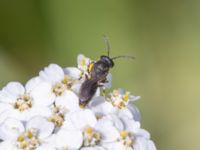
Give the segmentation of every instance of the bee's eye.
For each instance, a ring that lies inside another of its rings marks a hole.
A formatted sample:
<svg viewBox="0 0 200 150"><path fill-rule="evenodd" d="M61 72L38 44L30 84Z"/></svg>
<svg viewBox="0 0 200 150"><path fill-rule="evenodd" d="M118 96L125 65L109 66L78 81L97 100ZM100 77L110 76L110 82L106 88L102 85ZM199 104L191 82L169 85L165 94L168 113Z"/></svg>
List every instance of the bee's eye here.
<svg viewBox="0 0 200 150"><path fill-rule="evenodd" d="M102 61L108 65L109 65L110 68L114 66L114 63L110 57L106 56L101 56L101 61Z"/></svg>

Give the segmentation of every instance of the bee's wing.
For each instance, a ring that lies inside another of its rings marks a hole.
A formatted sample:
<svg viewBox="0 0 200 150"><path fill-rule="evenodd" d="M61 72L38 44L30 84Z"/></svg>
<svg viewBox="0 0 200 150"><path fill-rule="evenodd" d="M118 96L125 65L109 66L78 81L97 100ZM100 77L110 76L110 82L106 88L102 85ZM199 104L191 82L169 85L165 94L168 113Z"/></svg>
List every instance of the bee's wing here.
<svg viewBox="0 0 200 150"><path fill-rule="evenodd" d="M80 103L88 103L89 101L90 100L91 100L94 95L95 94L98 87L98 81L100 81L96 78L92 78L92 79L87 80L84 82L83 83L81 86L79 94L79 97Z"/></svg>

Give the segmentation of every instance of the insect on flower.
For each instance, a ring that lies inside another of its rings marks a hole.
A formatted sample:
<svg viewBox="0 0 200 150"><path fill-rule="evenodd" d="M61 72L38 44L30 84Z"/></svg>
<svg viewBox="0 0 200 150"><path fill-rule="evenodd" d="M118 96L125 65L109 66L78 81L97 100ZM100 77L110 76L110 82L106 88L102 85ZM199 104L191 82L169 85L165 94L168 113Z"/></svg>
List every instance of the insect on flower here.
<svg viewBox="0 0 200 150"><path fill-rule="evenodd" d="M107 57L106 55L102 55L99 60L92 64L91 64L89 68L91 76L89 79L87 79L82 83L79 94L79 102L81 106L84 106L88 104L88 103L92 98L95 94L97 90L97 88L103 86L103 84L107 82L106 78L108 74L110 69L114 67L114 62L113 60L120 58L125 58L134 59L134 57L130 56L118 56L110 58L109 53L110 55L110 45L108 40L104 35L104 39L107 47Z"/></svg>

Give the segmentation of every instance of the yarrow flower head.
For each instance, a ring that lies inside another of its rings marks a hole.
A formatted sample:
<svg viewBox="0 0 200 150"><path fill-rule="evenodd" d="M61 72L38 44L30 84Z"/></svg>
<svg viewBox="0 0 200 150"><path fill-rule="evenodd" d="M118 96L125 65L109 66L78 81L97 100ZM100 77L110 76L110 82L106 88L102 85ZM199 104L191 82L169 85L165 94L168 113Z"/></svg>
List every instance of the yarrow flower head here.
<svg viewBox="0 0 200 150"><path fill-rule="evenodd" d="M77 67L67 67L63 68L56 64L51 64L38 73L40 74L33 78L26 83L25 86L18 82L9 82L0 92L0 149L9 150L156 150L155 144L150 138L149 132L141 128L140 121L140 113L138 108L132 103L140 98L140 96L134 96L130 92L120 88L109 93L104 91L111 87L112 77L110 73L106 73L105 80L98 80L102 82L95 82L97 87L96 92L83 108L81 104L80 99L80 93L81 87L85 81L91 80L93 78L92 71L96 62L81 54L77 57ZM93 90L92 88L85 90Z"/></svg>
<svg viewBox="0 0 200 150"><path fill-rule="evenodd" d="M52 104L54 100L54 98L49 95L48 94L48 85L44 83L41 83L37 78L33 78L27 83L25 87L21 84L18 82L12 82L8 83L6 87L3 88L0 92L0 107L2 108L0 111L2 112L0 115L0 123L4 121L7 117L13 117L18 119L22 121L26 121L30 119L32 117L36 115L48 116L51 114L50 109L47 107Z"/></svg>
<svg viewBox="0 0 200 150"><path fill-rule="evenodd" d="M46 147L50 147L51 145L52 144L48 143L48 138L50 138L50 136L54 129L54 125L46 120L45 118L38 116L39 117L34 117L30 120L24 124L20 121L16 119L12 118L7 118L3 124L1 125L0 132L1 133L0 136L3 141L0 144L1 149L9 150L14 149L37 149Z"/></svg>
<svg viewBox="0 0 200 150"><path fill-rule="evenodd" d="M116 90L113 90L112 94L111 92L108 98L108 101L110 101L114 107L119 107L117 108L122 109L126 108L130 101L134 101L139 99L140 97L141 96L136 96L130 95L130 92L128 91L123 90L125 89L120 89Z"/></svg>

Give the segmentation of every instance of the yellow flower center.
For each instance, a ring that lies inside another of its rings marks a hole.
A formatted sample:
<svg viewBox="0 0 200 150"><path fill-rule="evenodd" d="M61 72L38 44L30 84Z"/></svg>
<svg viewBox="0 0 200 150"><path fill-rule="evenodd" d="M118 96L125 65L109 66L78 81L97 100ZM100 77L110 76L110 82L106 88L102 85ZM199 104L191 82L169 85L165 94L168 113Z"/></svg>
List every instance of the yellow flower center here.
<svg viewBox="0 0 200 150"><path fill-rule="evenodd" d="M54 92L56 96L61 96L67 88L65 84L61 83L56 83L53 88L53 92Z"/></svg>
<svg viewBox="0 0 200 150"><path fill-rule="evenodd" d="M63 125L65 113L64 111L63 113L59 107L54 107L53 110L53 114L49 119L49 121L53 122L56 127L61 127Z"/></svg>
<svg viewBox="0 0 200 150"><path fill-rule="evenodd" d="M125 92L125 94L120 94L118 90L114 90L110 95L109 101L111 102L113 106L118 107L120 109L122 109L126 108L128 103L130 92Z"/></svg>
<svg viewBox="0 0 200 150"><path fill-rule="evenodd" d="M120 109L126 108L126 104L120 99L119 99L117 100L116 100L112 102L113 106L118 107Z"/></svg>
<svg viewBox="0 0 200 150"><path fill-rule="evenodd" d="M53 87L53 94L54 92L56 96L60 96L66 91L64 90L71 89L72 85L74 84L74 80L69 78L65 75L63 80L60 82L56 83Z"/></svg>
<svg viewBox="0 0 200 150"><path fill-rule="evenodd" d="M123 96L123 100L126 102L127 102L129 98L130 92L126 92Z"/></svg>
<svg viewBox="0 0 200 150"><path fill-rule="evenodd" d="M23 111L32 107L32 98L30 96L26 95L23 95L18 98L17 99L15 103L14 104L14 108L20 110L18 111Z"/></svg>
<svg viewBox="0 0 200 150"><path fill-rule="evenodd" d="M124 139L128 136L128 132L124 130L120 132L120 135L122 139Z"/></svg>
<svg viewBox="0 0 200 150"><path fill-rule="evenodd" d="M84 136L84 141L83 145L86 146L94 146L98 144L100 142L101 138L101 134L93 129L94 128L88 127L87 126L84 130L83 134Z"/></svg>
<svg viewBox="0 0 200 150"><path fill-rule="evenodd" d="M56 114L52 116L49 120L55 124L55 126L60 127L63 125L64 119L64 115L62 114Z"/></svg>
<svg viewBox="0 0 200 150"><path fill-rule="evenodd" d="M131 147L134 143L134 139L135 141L134 137L135 136L131 133L125 130L123 130L120 132L120 136L117 140L118 142L122 142L124 146L129 147Z"/></svg>
<svg viewBox="0 0 200 150"><path fill-rule="evenodd" d="M37 138L37 134L36 130L32 129L31 129L18 136L17 141L17 147L20 149L25 150L29 149L27 150L34 150L41 145L41 143L39 139Z"/></svg>

